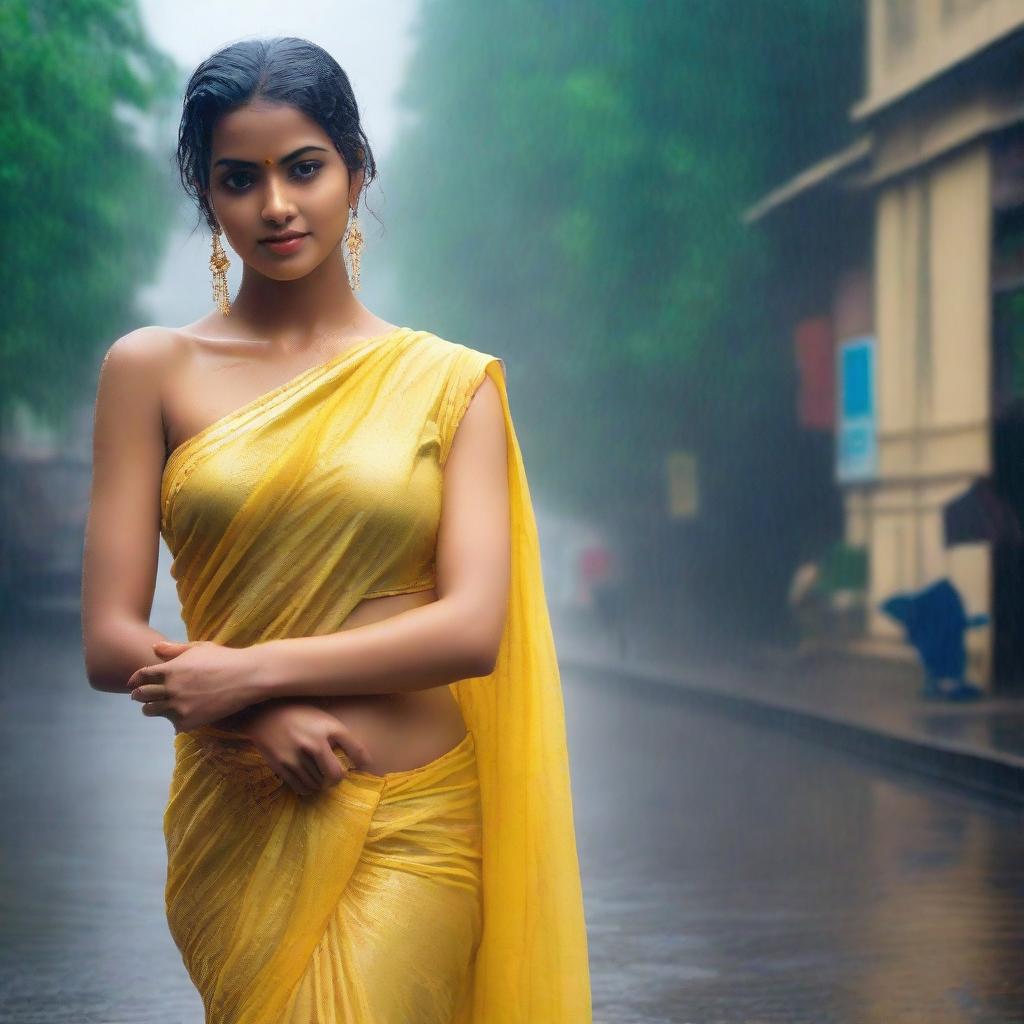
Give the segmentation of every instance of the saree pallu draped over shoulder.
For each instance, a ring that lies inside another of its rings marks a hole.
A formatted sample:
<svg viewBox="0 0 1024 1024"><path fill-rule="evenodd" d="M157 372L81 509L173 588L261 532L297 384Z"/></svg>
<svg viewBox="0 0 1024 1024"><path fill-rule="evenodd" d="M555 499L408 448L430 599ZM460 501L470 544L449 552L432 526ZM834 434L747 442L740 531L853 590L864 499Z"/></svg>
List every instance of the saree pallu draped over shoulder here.
<svg viewBox="0 0 1024 1024"><path fill-rule="evenodd" d="M507 433L511 537L511 577L507 619L493 673L449 684L469 731L456 747L424 767L380 776L351 770L340 785L303 798L284 786L245 737L210 726L174 735L175 763L164 820L168 859L166 902L169 927L212 1024L591 1024L587 943L575 837L561 684L543 583L537 529L522 457L511 417L502 359L431 334L402 328L358 343L211 424L170 454L161 484L161 531L168 544L188 638L236 646L337 631L361 599L432 588L444 465L459 421L486 374L500 391Z"/></svg>

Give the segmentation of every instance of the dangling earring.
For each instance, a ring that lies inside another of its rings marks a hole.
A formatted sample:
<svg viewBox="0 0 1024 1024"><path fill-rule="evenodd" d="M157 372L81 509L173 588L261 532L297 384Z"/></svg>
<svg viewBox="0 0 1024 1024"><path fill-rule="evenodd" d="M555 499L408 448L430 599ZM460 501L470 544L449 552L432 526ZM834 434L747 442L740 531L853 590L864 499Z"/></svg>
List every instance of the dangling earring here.
<svg viewBox="0 0 1024 1024"><path fill-rule="evenodd" d="M209 262L210 269L213 273L212 290L212 296L224 316L229 316L230 308L226 271L230 266L230 262L220 242L221 231L219 226L211 237L212 253Z"/></svg>
<svg viewBox="0 0 1024 1024"><path fill-rule="evenodd" d="M364 237L359 227L357 209L353 208L345 238L345 245L349 253L349 262L345 265L349 275L350 285L353 291L358 291L360 286L360 261L361 253L364 243ZM345 262L343 249L343 262Z"/></svg>

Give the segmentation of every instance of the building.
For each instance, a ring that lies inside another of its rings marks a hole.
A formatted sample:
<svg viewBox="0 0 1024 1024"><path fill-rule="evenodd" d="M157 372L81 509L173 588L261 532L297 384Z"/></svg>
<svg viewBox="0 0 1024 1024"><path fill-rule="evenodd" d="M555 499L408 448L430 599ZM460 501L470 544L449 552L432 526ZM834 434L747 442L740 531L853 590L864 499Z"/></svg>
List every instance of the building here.
<svg viewBox="0 0 1024 1024"><path fill-rule="evenodd" d="M947 546L943 509L982 478L1024 518L1024 0L867 0L866 94L843 116L850 126L851 143L771 191L743 214L748 224L785 228L798 240L795 267L804 284L793 312L794 334L826 319L837 366L836 481L843 493L845 541L868 550L867 617L862 645L898 653L902 630L878 610L883 598L948 576L960 592L969 614L988 613L989 626L967 632L971 678L996 691L1024 690L1024 554L1000 538Z"/></svg>

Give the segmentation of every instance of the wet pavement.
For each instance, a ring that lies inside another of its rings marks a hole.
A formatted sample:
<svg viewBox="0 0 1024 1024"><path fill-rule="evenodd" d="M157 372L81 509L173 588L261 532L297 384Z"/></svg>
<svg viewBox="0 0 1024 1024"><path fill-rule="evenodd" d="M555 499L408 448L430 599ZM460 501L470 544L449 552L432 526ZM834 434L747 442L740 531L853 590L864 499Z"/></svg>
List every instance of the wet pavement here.
<svg viewBox="0 0 1024 1024"><path fill-rule="evenodd" d="M684 697L662 686L572 669L565 672L575 774L575 800L591 947L596 1021L608 1024L775 1024L1021 1024L1024 1015L1024 811L999 801L978 798L906 772L898 773L809 738L719 713L696 710Z"/></svg>
<svg viewBox="0 0 1024 1024"><path fill-rule="evenodd" d="M878 765L814 740L697 707L669 689L604 671L566 667L564 674L579 846L590 935L595 1024L891 1024L1023 1024L1024 1013L1024 812ZM142 717L133 701L91 691L82 673L77 619L56 617L6 633L0 731L3 767L0 897L0 1021L16 1024L201 1024L202 1009L167 930L163 906L165 859L161 823L173 755L170 723ZM158 596L153 625L180 637L175 608L165 589Z"/></svg>
<svg viewBox="0 0 1024 1024"><path fill-rule="evenodd" d="M744 644L739 637L712 645L675 624L680 612L651 594L626 602L631 611L620 640L585 611L573 607L555 610L561 662L582 671L618 666L623 673L672 686L709 705L742 707L750 716L803 728L873 758L907 766L962 786L1024 804L1024 697L985 694L982 700L970 702L930 701L920 697L922 674L915 657L868 656L837 647L797 652L782 645Z"/></svg>

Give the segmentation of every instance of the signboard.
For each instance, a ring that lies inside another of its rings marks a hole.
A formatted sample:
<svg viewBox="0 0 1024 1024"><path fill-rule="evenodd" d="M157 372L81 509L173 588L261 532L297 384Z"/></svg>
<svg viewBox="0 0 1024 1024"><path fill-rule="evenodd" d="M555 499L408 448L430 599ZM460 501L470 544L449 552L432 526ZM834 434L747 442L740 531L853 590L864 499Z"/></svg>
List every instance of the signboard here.
<svg viewBox="0 0 1024 1024"><path fill-rule="evenodd" d="M693 453L682 451L668 452L666 459L668 494L668 513L670 518L692 518L696 516L698 508L698 501L696 467L696 459Z"/></svg>
<svg viewBox="0 0 1024 1024"><path fill-rule="evenodd" d="M878 470L877 459L877 421L874 380L876 341L874 337L865 335L841 341L838 347L837 372L837 391L840 397L836 435L836 480L841 483L868 481L876 479Z"/></svg>

